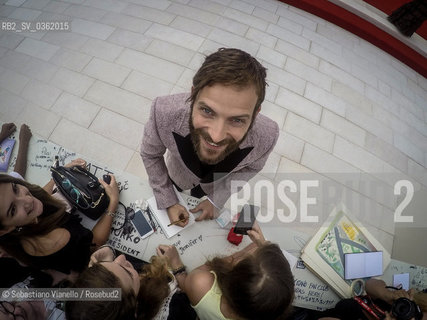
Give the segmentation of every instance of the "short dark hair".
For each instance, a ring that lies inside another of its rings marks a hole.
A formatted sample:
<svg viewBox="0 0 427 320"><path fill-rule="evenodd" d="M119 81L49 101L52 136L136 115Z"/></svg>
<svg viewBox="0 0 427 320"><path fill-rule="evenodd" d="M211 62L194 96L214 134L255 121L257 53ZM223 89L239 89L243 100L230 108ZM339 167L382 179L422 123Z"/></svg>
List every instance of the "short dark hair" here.
<svg viewBox="0 0 427 320"><path fill-rule="evenodd" d="M268 243L257 249L254 254L248 254L246 257L234 264L233 261L227 263L223 258L215 258L207 263L216 274L219 288L221 289L223 296L234 312L239 316L248 320L263 319L269 320L280 319L286 316L289 312L291 303L294 297L294 279L288 262L278 246L279 245Z"/></svg>
<svg viewBox="0 0 427 320"><path fill-rule="evenodd" d="M116 320L123 319L127 320L131 319L135 319L136 305L136 293L131 290L125 291L127 290L122 289L121 296L121 301L67 301L65 305L66 320ZM75 288L121 288L121 284L120 279L98 262L81 273L72 287Z"/></svg>
<svg viewBox="0 0 427 320"><path fill-rule="evenodd" d="M257 100L254 112L259 109L265 97L266 84L266 69L253 57L249 54L241 50L233 48L220 48L218 51L206 57L204 62L193 78L193 89L189 100L192 106L199 93L204 87L216 84L221 84L225 86L235 86L240 88L244 88L251 85L255 86L257 96Z"/></svg>

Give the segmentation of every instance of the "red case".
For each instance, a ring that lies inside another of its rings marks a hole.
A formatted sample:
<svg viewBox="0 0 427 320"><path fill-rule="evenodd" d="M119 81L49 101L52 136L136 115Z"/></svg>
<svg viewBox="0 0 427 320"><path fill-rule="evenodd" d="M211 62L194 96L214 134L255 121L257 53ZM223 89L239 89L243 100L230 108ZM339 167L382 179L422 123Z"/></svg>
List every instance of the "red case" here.
<svg viewBox="0 0 427 320"><path fill-rule="evenodd" d="M231 243L237 246L238 245L242 242L243 236L244 235L234 233L234 227L232 227L229 232L228 237L227 235L227 240Z"/></svg>

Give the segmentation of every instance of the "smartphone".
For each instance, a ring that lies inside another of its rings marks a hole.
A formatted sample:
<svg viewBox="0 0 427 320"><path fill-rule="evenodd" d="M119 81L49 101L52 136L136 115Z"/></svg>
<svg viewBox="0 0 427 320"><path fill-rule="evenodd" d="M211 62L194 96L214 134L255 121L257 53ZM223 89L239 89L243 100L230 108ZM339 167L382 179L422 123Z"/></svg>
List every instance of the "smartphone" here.
<svg viewBox="0 0 427 320"><path fill-rule="evenodd" d="M355 253L344 254L344 273L345 279L353 279L364 278L382 275L383 271L383 254L382 250L377 252L373 252Z"/></svg>
<svg viewBox="0 0 427 320"><path fill-rule="evenodd" d="M150 224L147 220L143 214L141 210L137 210L133 219L131 220L137 231L140 235L142 239L146 238L154 232Z"/></svg>
<svg viewBox="0 0 427 320"><path fill-rule="evenodd" d="M245 204L240 212L238 220L234 228L234 233L239 234L247 235L247 230L251 230L256 218L256 216L259 210L259 207L253 205Z"/></svg>

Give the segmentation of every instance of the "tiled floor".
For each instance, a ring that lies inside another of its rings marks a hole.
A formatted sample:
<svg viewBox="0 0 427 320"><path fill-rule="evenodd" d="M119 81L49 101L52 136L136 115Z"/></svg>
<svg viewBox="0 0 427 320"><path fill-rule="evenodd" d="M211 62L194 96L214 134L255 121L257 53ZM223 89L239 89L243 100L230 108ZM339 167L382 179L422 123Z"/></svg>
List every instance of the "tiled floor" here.
<svg viewBox="0 0 427 320"><path fill-rule="evenodd" d="M72 32L49 32L21 33L2 31L0 35L0 122L28 123L34 133L114 168L145 177L138 150L151 102L155 97L190 90L192 76L203 60L203 56L223 46L241 48L256 56L268 69L268 93L261 112L276 120L281 130L280 140L261 175L275 181L287 174L298 172L318 172L347 186L348 179L334 174L352 173L359 177L349 185L357 196L372 200L376 209L365 218L378 238L391 251L394 242L403 238L393 253L396 257L427 265L426 257L420 257L421 243L426 243L426 223L417 223L418 228L409 228L410 237L404 237L393 222L393 212L402 199L393 194L395 181L391 175L398 173L412 182L418 195L427 194L427 80L403 64L362 39L317 17L274 0L62 0L0 0L0 21L71 21ZM362 189L362 176L367 176L385 187L392 194L385 197ZM425 215L425 200L418 198L420 216Z"/></svg>

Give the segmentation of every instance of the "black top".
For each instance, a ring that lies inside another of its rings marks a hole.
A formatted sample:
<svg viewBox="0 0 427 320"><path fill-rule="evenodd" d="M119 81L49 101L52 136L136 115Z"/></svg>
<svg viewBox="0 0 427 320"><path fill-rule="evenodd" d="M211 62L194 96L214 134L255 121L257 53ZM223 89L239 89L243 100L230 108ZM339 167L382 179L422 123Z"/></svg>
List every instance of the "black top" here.
<svg viewBox="0 0 427 320"><path fill-rule="evenodd" d="M186 294L182 292L176 292L172 297L169 306L169 315L167 320L179 320L184 319L189 320L193 320L198 319L195 310L191 306L190 302Z"/></svg>
<svg viewBox="0 0 427 320"><path fill-rule="evenodd" d="M90 248L92 245L93 233L89 230L81 225L81 218L74 214L70 214L68 221L61 227L66 229L70 234L70 238L67 244L60 250L52 254L45 256L32 256L33 265L40 269L53 269L68 274L72 271L81 272L86 268L89 262L91 253Z"/></svg>

